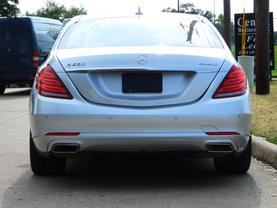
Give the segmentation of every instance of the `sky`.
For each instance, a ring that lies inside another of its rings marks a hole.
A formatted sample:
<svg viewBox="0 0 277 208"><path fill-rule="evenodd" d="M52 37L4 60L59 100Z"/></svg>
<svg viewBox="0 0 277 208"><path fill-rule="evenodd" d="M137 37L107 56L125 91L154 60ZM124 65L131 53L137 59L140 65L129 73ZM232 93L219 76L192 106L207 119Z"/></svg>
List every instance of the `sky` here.
<svg viewBox="0 0 277 208"><path fill-rule="evenodd" d="M124 15L133 14L137 11L139 6L144 14L156 13L161 11L164 8L170 7L175 8L177 7L177 0L54 0L58 3L67 7L74 6L81 6L85 8L90 15ZM223 0L180 0L180 3L192 3L198 8L205 10L215 11L217 15L223 12ZM27 11L31 12L35 11L46 4L47 0L19 0L19 8L23 14ZM234 13L242 13L245 6L246 12L253 12L253 0L231 0L231 4L232 20ZM274 12L275 23L274 26L275 32L277 29L277 0L270 0L270 11Z"/></svg>

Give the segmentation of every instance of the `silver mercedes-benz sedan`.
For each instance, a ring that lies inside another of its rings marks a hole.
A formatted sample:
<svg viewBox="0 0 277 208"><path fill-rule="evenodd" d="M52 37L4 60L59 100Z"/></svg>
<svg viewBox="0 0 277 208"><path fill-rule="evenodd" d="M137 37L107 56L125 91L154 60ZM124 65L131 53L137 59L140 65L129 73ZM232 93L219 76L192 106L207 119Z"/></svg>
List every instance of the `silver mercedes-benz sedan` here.
<svg viewBox="0 0 277 208"><path fill-rule="evenodd" d="M86 16L75 17L66 25L60 34L48 58L38 71L30 98L30 152L31 168L36 175L65 172L66 159L80 157L87 153L118 151L129 152L181 152L188 156L196 157L213 158L216 170L221 172L238 173L245 173L249 168L251 157L251 137L249 128L251 119L250 94L245 73L241 66L237 63L221 36L210 22L202 16L178 14L163 14L154 16L139 16L104 18L94 18Z"/></svg>

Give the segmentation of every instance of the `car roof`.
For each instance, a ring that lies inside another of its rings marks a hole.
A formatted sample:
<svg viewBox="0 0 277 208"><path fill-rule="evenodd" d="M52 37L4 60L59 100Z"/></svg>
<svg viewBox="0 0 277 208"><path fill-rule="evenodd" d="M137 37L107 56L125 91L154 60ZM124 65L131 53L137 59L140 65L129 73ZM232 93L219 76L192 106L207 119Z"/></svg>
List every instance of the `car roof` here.
<svg viewBox="0 0 277 208"><path fill-rule="evenodd" d="M47 22L49 23L62 25L62 22L59 20L48 18L42 17L28 16L26 17L29 18L33 20L33 21L40 22Z"/></svg>
<svg viewBox="0 0 277 208"><path fill-rule="evenodd" d="M31 21L40 22L45 22L49 23L54 24L62 25L62 22L58 20L49 18L42 17L28 16L24 16L20 17L0 17L0 21L1 19L3 20L7 19L12 20L29 19L33 20Z"/></svg>
<svg viewBox="0 0 277 208"><path fill-rule="evenodd" d="M75 17L75 22L80 22L88 20L99 19L131 19L135 18L148 19L154 18L155 19L164 19L162 18L171 19L185 19L193 21L193 20L206 22L206 18L200 15L196 14L175 13L170 13L162 12L160 13L159 13L151 15L137 15L119 16L121 15L116 16L98 15L82 15Z"/></svg>

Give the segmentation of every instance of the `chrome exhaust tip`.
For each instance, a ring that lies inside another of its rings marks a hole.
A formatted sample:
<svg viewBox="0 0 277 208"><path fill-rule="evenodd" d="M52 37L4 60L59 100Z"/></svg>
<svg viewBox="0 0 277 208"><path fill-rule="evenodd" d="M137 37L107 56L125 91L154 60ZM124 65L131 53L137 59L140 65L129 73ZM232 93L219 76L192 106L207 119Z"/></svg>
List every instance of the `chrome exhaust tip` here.
<svg viewBox="0 0 277 208"><path fill-rule="evenodd" d="M54 144L52 148L51 152L55 154L74 154L78 153L80 149L80 145L78 144Z"/></svg>
<svg viewBox="0 0 277 208"><path fill-rule="evenodd" d="M233 145L228 143L210 143L206 145L207 152L212 153L233 153L234 151Z"/></svg>

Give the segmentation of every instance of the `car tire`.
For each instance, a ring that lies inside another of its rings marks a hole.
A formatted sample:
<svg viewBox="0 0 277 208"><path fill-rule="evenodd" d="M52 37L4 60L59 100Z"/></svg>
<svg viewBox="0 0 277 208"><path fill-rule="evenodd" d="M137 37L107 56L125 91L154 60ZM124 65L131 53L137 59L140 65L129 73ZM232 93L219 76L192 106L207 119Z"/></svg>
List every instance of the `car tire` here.
<svg viewBox="0 0 277 208"><path fill-rule="evenodd" d="M66 159L54 158L47 158L40 155L37 150L34 144L33 140L30 135L30 160L31 168L34 174L37 175L44 175L57 174L61 174L65 172L66 163Z"/></svg>
<svg viewBox="0 0 277 208"><path fill-rule="evenodd" d="M3 95L5 91L6 86L2 84L0 86L0 95Z"/></svg>
<svg viewBox="0 0 277 208"><path fill-rule="evenodd" d="M252 142L252 138L250 137L248 144L246 148L242 153L237 156L229 158L214 158L214 165L217 172L226 173L231 173L242 174L246 173L249 169L251 162Z"/></svg>

